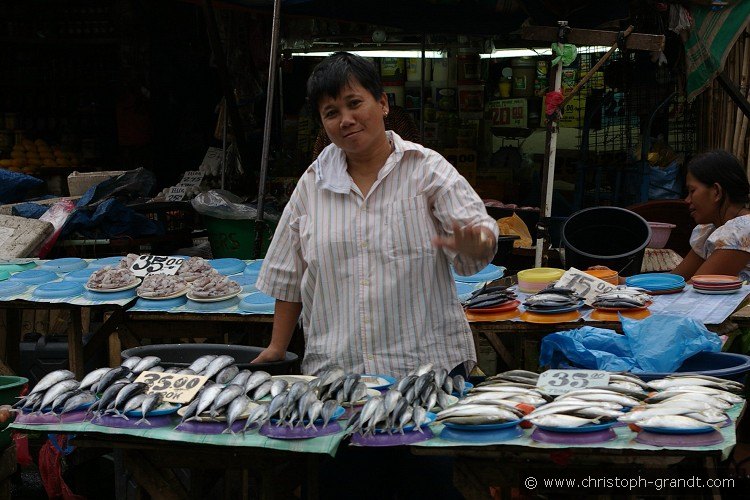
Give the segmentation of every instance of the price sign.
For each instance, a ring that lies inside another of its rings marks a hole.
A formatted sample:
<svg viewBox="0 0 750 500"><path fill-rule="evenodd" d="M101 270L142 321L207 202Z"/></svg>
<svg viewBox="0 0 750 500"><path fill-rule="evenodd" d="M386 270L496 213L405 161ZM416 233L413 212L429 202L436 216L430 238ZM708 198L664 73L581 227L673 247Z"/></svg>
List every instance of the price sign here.
<svg viewBox="0 0 750 500"><path fill-rule="evenodd" d="M130 269L136 276L143 277L152 274L163 274L172 275L176 274L179 268L184 261L184 258L153 255L141 255L135 260Z"/></svg>
<svg viewBox="0 0 750 500"><path fill-rule="evenodd" d="M188 189L184 186L171 186L166 196L166 201L181 201L185 196Z"/></svg>
<svg viewBox="0 0 750 500"><path fill-rule="evenodd" d="M134 382L142 382L149 385L148 394L153 394L158 393L163 395L164 401L172 403L187 403L191 401L197 393L209 379L205 376L182 374L147 371L143 371Z"/></svg>
<svg viewBox="0 0 750 500"><path fill-rule="evenodd" d="M576 390L597 387L607 386L609 383L609 373L605 371L591 370L563 370L551 369L540 374L537 384L537 388L550 395L561 395Z"/></svg>
<svg viewBox="0 0 750 500"><path fill-rule="evenodd" d="M586 304L590 306L598 295L612 291L615 287L611 284L607 282L574 268L569 268L557 282L555 286L568 288L573 290L579 295L584 298Z"/></svg>
<svg viewBox="0 0 750 500"><path fill-rule="evenodd" d="M186 171L181 180L178 184L180 186L192 187L196 187L200 185L204 176L204 173L199 171Z"/></svg>

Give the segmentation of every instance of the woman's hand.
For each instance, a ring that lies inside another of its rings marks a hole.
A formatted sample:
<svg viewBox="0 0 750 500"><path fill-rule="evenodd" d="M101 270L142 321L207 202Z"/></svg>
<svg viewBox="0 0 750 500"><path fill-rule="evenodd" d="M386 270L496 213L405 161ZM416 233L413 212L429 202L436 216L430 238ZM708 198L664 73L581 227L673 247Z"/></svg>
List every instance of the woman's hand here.
<svg viewBox="0 0 750 500"><path fill-rule="evenodd" d="M272 346L269 346L260 353L256 358L251 361L251 363L264 363L280 361L285 359L286 351Z"/></svg>
<svg viewBox="0 0 750 500"><path fill-rule="evenodd" d="M490 257L495 245L495 237L490 229L477 225L473 226L460 227L457 223L452 223L453 236L445 237L437 236L433 238L432 242L435 247L440 248L446 248L455 251L464 256L474 259L481 259Z"/></svg>

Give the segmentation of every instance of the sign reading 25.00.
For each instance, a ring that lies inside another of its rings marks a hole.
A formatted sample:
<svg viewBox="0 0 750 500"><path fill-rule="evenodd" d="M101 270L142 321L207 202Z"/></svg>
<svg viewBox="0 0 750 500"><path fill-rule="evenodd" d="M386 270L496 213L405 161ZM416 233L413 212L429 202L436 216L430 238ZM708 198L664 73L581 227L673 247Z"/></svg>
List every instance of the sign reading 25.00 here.
<svg viewBox="0 0 750 500"><path fill-rule="evenodd" d="M137 377L136 382L142 382L149 385L147 393L151 394L156 393L162 393L164 401L172 403L188 403L194 398L196 394L203 386L208 381L208 377L194 375L160 372L144 371Z"/></svg>
<svg viewBox="0 0 750 500"><path fill-rule="evenodd" d="M595 387L601 387L609 385L609 373L605 371L591 370L561 370L551 369L540 374L537 384L537 388L550 395L561 395L572 391L577 390Z"/></svg>

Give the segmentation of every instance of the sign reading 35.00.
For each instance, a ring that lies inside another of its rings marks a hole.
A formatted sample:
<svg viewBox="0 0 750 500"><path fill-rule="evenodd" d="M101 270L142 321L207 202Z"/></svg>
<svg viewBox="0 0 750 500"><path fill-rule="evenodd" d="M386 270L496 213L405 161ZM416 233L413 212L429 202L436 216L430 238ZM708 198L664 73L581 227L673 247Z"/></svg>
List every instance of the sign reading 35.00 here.
<svg viewBox="0 0 750 500"><path fill-rule="evenodd" d="M136 382L142 382L149 385L147 393L151 394L156 393L162 393L164 401L172 403L189 403L208 380L208 377L197 375L144 371L137 377Z"/></svg>

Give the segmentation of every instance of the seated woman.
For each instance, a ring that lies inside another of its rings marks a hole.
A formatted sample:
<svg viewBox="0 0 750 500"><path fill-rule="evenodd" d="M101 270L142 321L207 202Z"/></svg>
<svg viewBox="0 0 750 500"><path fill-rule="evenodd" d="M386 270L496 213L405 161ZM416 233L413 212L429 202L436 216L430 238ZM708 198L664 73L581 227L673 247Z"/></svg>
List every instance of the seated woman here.
<svg viewBox="0 0 750 500"><path fill-rule="evenodd" d="M747 207L750 195L750 185L744 168L734 156L726 151L716 150L696 156L689 162L686 183L688 191L687 200L690 212L697 224L692 233L690 243L692 248L673 272L688 280L695 275L716 274L739 276L743 280L750 280L750 211Z"/></svg>

